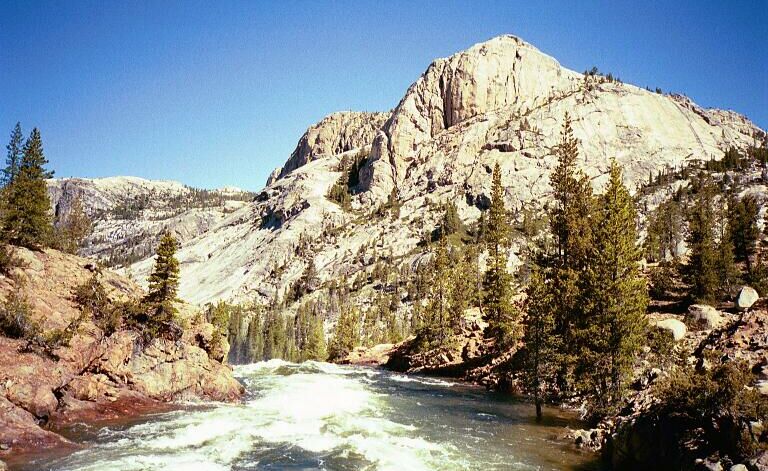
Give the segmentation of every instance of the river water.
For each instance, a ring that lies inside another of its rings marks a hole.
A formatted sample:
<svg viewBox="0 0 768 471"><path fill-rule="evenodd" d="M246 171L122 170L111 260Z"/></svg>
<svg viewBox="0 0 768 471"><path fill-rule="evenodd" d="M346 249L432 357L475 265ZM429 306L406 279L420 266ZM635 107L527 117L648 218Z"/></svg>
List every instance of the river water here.
<svg viewBox="0 0 768 471"><path fill-rule="evenodd" d="M198 471L273 469L383 470L486 470L501 469L538 470L568 470L597 469L594 455L580 452L554 437L567 426L575 424L556 409L546 410L547 420L541 424L535 424L532 406L479 388L440 379L401 375L376 369L307 362L300 365L272 359L271 361L235 367L235 374L248 389L244 402L237 404L188 404L177 410L148 417L128 425L101 426L92 430L75 432L70 436L85 445L84 449L62 458L41 458L24 466L30 470L165 470Z"/></svg>

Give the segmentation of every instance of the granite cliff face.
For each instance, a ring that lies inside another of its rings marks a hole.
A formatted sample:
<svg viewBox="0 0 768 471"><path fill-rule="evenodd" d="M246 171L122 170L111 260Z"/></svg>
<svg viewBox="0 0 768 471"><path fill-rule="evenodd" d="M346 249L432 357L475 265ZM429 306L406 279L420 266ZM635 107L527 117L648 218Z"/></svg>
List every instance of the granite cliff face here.
<svg viewBox="0 0 768 471"><path fill-rule="evenodd" d="M558 62L517 37L503 35L430 65L386 119L384 114L336 113L309 128L282 169L274 173L269 185L250 202L212 224L204 233L185 241L179 255L182 262L181 296L199 304L217 299L270 301L282 296L309 274L313 276L303 300L320 296L334 279L367 278L378 260L388 260L406 271L417 266L425 251L418 245L441 217L440 203L454 201L465 224L475 221L489 200L492 166L499 162L508 205L520 222L523 205L536 212L549 198L548 174L557 162L553 152L567 112L572 117L575 136L581 140L579 164L600 190L612 157L624 167L626 182L633 188L646 181L650 172L697 160L720 159L728 146L743 148L754 143L754 133L761 131L746 118L733 112L701 108L684 96L659 94L598 75L588 76L561 67ZM327 198L330 188L345 175L340 162L363 158L349 212ZM382 217L379 208L395 194L400 213ZM129 269L143 280L151 267L151 259L135 262ZM356 293L363 304L381 289L371 282ZM521 240L511 250L510 269L517 265Z"/></svg>
<svg viewBox="0 0 768 471"><path fill-rule="evenodd" d="M347 151L360 148L369 145L388 117L388 113L344 112L337 112L326 117L316 124L310 127L300 139L295 149L286 163L267 180L267 187L278 179L283 177L292 171L322 156L340 154Z"/></svg>
<svg viewBox="0 0 768 471"><path fill-rule="evenodd" d="M110 266L124 266L151 256L162 232L169 229L182 242L204 233L228 214L250 202L254 198L251 193L235 188L224 188L216 190L205 190L193 188L174 181L152 181L134 177L109 177L96 179L74 178L54 179L48 180L48 190L54 215L62 220L66 218L75 199L80 199L86 212L94 222L93 234L86 240L80 254L96 258Z"/></svg>

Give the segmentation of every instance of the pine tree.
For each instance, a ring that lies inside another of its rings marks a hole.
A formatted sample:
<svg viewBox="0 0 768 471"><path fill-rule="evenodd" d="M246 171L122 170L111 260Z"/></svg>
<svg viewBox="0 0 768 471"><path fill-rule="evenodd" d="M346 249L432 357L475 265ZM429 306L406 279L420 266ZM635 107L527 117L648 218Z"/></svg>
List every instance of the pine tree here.
<svg viewBox="0 0 768 471"><path fill-rule="evenodd" d="M650 215L645 243L646 254L650 261L664 261L669 256L676 258L678 254L677 249L682 240L684 232L683 218L679 203L673 199L671 199L660 204Z"/></svg>
<svg viewBox="0 0 768 471"><path fill-rule="evenodd" d="M15 127L11 134L10 142L6 147L7 151L6 166L3 172L2 178L0 181L0 186L5 187L12 183L16 176L18 175L19 169L23 155L23 136L20 123L17 122Z"/></svg>
<svg viewBox="0 0 768 471"><path fill-rule="evenodd" d="M5 189L5 202L2 220L2 231L5 239L16 245L36 249L47 245L50 241L52 230L49 199L45 180L53 175L43 167L48 163L44 156L41 137L38 129L34 128L24 146L23 153L17 174Z"/></svg>
<svg viewBox="0 0 768 471"><path fill-rule="evenodd" d="M449 301L451 311L449 317L450 328L454 333L459 331L464 311L469 308L477 305L479 301L480 291L478 284L478 279L480 276L477 265L477 250L472 246L467 246L460 254L458 249L452 251L451 263Z"/></svg>
<svg viewBox="0 0 768 471"><path fill-rule="evenodd" d="M760 233L757 223L759 218L759 205L756 199L751 195L747 195L740 199L736 198L732 198L729 203L728 220L730 234L731 234L734 247L734 254L737 260L746 263L747 272L751 271L751 259L755 254Z"/></svg>
<svg viewBox="0 0 768 471"><path fill-rule="evenodd" d="M484 288L485 294L483 302L484 314L488 321L488 334L496 339L500 347L511 345L515 340L517 335L515 323L517 315L512 299L512 278L507 269L507 252L510 241L510 227L508 214L503 201L503 188L501 182L501 171L498 162L493 171L492 193L485 234L486 246L489 252L488 267L484 279Z"/></svg>
<svg viewBox="0 0 768 471"><path fill-rule="evenodd" d="M154 311L153 322L160 324L171 321L176 313L176 309L173 304L176 300L179 281L179 263L175 256L179 242L168 232L164 232L159 244L154 269L149 278L149 292L145 299L152 307Z"/></svg>
<svg viewBox="0 0 768 471"><path fill-rule="evenodd" d="M547 385L554 383L557 363L558 337L554 331L554 319L552 308L555 293L546 285L545 277L538 266L534 266L526 292L527 296L524 323L524 352L525 364L524 375L527 390L533 395L536 411L537 421L542 419L542 406L547 395Z"/></svg>
<svg viewBox="0 0 768 471"><path fill-rule="evenodd" d="M448 202L445 206L443 217L439 228L441 237L444 237L458 232L461 228L462 222L458 214L457 206L452 202Z"/></svg>
<svg viewBox="0 0 768 471"><path fill-rule="evenodd" d="M68 253L75 254L92 230L93 223L86 213L83 206L81 197L77 196L71 203L70 210L66 217L55 225L54 247L60 250Z"/></svg>
<svg viewBox="0 0 768 471"><path fill-rule="evenodd" d="M323 361L327 359L327 354L324 331L324 325L323 320L316 310L309 306L302 306L298 311L295 329L296 344L299 350L299 359L302 361L310 360Z"/></svg>
<svg viewBox="0 0 768 471"><path fill-rule="evenodd" d="M329 359L334 360L342 358L349 354L354 348L360 344L360 321L358 311L350 306L344 306L341 312L334 328L329 347Z"/></svg>
<svg viewBox="0 0 768 471"><path fill-rule="evenodd" d="M734 235L733 228L728 220L728 212L724 205L725 201L721 198L717 206L715 216L715 226L717 238L716 269L719 289L717 293L721 296L726 296L730 295L732 287L737 281L738 273L734 257Z"/></svg>
<svg viewBox="0 0 768 471"><path fill-rule="evenodd" d="M582 390L591 395L593 411L603 412L618 403L626 387L636 355L641 347L647 327L645 313L648 302L646 284L639 271L641 252L637 244L636 213L633 200L622 182L621 171L614 160L610 169L610 180L605 194L600 197L600 205L596 223L590 264L586 274L585 304L586 314L579 324L578 338L581 349L577 373Z"/></svg>
<svg viewBox="0 0 768 471"><path fill-rule="evenodd" d="M555 241L555 247L556 265L562 268L570 268L578 270L586 266L591 245L591 225L589 220L592 212L592 189L588 179L576 166L578 158L578 140L574 137L570 117L566 114L565 121L560 143L557 149L558 164L551 176L550 180L553 190L555 205L550 215L550 228Z"/></svg>
<svg viewBox="0 0 768 471"><path fill-rule="evenodd" d="M442 237L434 247L430 286L427 298L427 302L422 313L423 322L417 334L423 350L443 345L449 334L449 328L448 321L450 313L450 295L451 291L450 264L446 238Z"/></svg>
<svg viewBox="0 0 768 471"><path fill-rule="evenodd" d="M555 334L561 338L563 347L557 381L561 390L567 392L570 388L575 359L578 352L578 345L573 335L577 324L583 316L583 281L581 274L588 266L592 248L592 225L591 216L594 204L592 190L589 180L576 166L578 158L578 140L574 137L569 116L566 114L560 143L557 149L558 164L550 178L553 191L554 205L550 213L550 231L554 240L554 253L548 256L545 262L551 280L548 284L555 294L552 306L555 324Z"/></svg>
<svg viewBox="0 0 768 471"><path fill-rule="evenodd" d="M698 181L696 185L697 191L693 205L689 212L688 222L689 228L687 243L690 250L689 258L684 270L685 278L691 286L691 295L696 300L704 302L714 302L718 291L717 259L718 261L717 247L714 237L714 213L713 209L714 195L714 185L708 180Z"/></svg>

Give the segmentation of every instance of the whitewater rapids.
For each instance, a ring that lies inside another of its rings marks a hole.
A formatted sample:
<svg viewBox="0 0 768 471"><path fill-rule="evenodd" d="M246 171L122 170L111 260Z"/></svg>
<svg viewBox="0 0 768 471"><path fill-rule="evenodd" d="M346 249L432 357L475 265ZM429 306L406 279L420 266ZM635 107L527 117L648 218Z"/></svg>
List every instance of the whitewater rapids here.
<svg viewBox="0 0 768 471"><path fill-rule="evenodd" d="M478 389L440 379L399 375L375 369L343 366L314 362L296 364L278 360L235 367L235 375L246 386L246 397L241 403L187 404L179 410L147 417L144 422L125 427L102 427L87 441L85 449L50 462L39 461L33 469L97 471L112 470L135 471L218 471L263 469L408 470L519 469L524 470L571 469L583 465L588 458L551 439L555 432L567 424L567 420L558 418L548 425L538 426L533 423L531 407Z"/></svg>

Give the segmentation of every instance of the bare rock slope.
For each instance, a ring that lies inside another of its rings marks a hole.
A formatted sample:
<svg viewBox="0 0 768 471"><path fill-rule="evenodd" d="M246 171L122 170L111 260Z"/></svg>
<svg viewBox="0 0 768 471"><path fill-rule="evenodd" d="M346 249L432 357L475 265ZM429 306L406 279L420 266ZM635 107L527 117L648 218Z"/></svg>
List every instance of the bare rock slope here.
<svg viewBox="0 0 768 471"><path fill-rule="evenodd" d="M110 266L123 266L151 256L163 230L171 230L182 242L204 233L227 215L252 201L254 194L235 188L224 188L216 190L208 190L193 188L174 181L153 181L135 177L109 177L96 179L74 178L54 179L48 180L48 189L53 211L58 220L65 220L70 212L74 201L79 198L85 210L95 223L93 233L85 242L81 255L95 257Z"/></svg>
<svg viewBox="0 0 768 471"><path fill-rule="evenodd" d="M517 37L503 35L431 64L382 124L383 114L339 113L330 116L308 130L283 168L273 174L267 187L250 203L221 218L202 233L185 241L179 255L182 263L181 296L199 303L220 299L269 301L287 294L299 283L305 283L302 299L310 299L327 290L333 280L367 278L378 260L386 260L403 269L416 267L425 251L419 244L440 218L439 204L454 201L464 222L475 221L490 198L490 172L496 162L501 165L508 206L521 218L521 208L539 209L550 195L548 176L557 161L553 152L567 112L573 120L574 135L581 140L579 163L598 190L605 181L610 159L614 158L624 167L627 183L633 188L647 179L650 172L696 160L719 159L728 147L746 148L760 130L746 118L733 112L701 108L684 96L659 94L597 75L589 77L562 67L558 62ZM353 180L351 211L328 199L329 189L348 174L340 164L365 157ZM131 269L142 280L152 265L149 259L132 264ZM364 303L379 287L372 284L356 294ZM381 206L394 198L400 211L384 213ZM519 263L514 246L510 264Z"/></svg>

